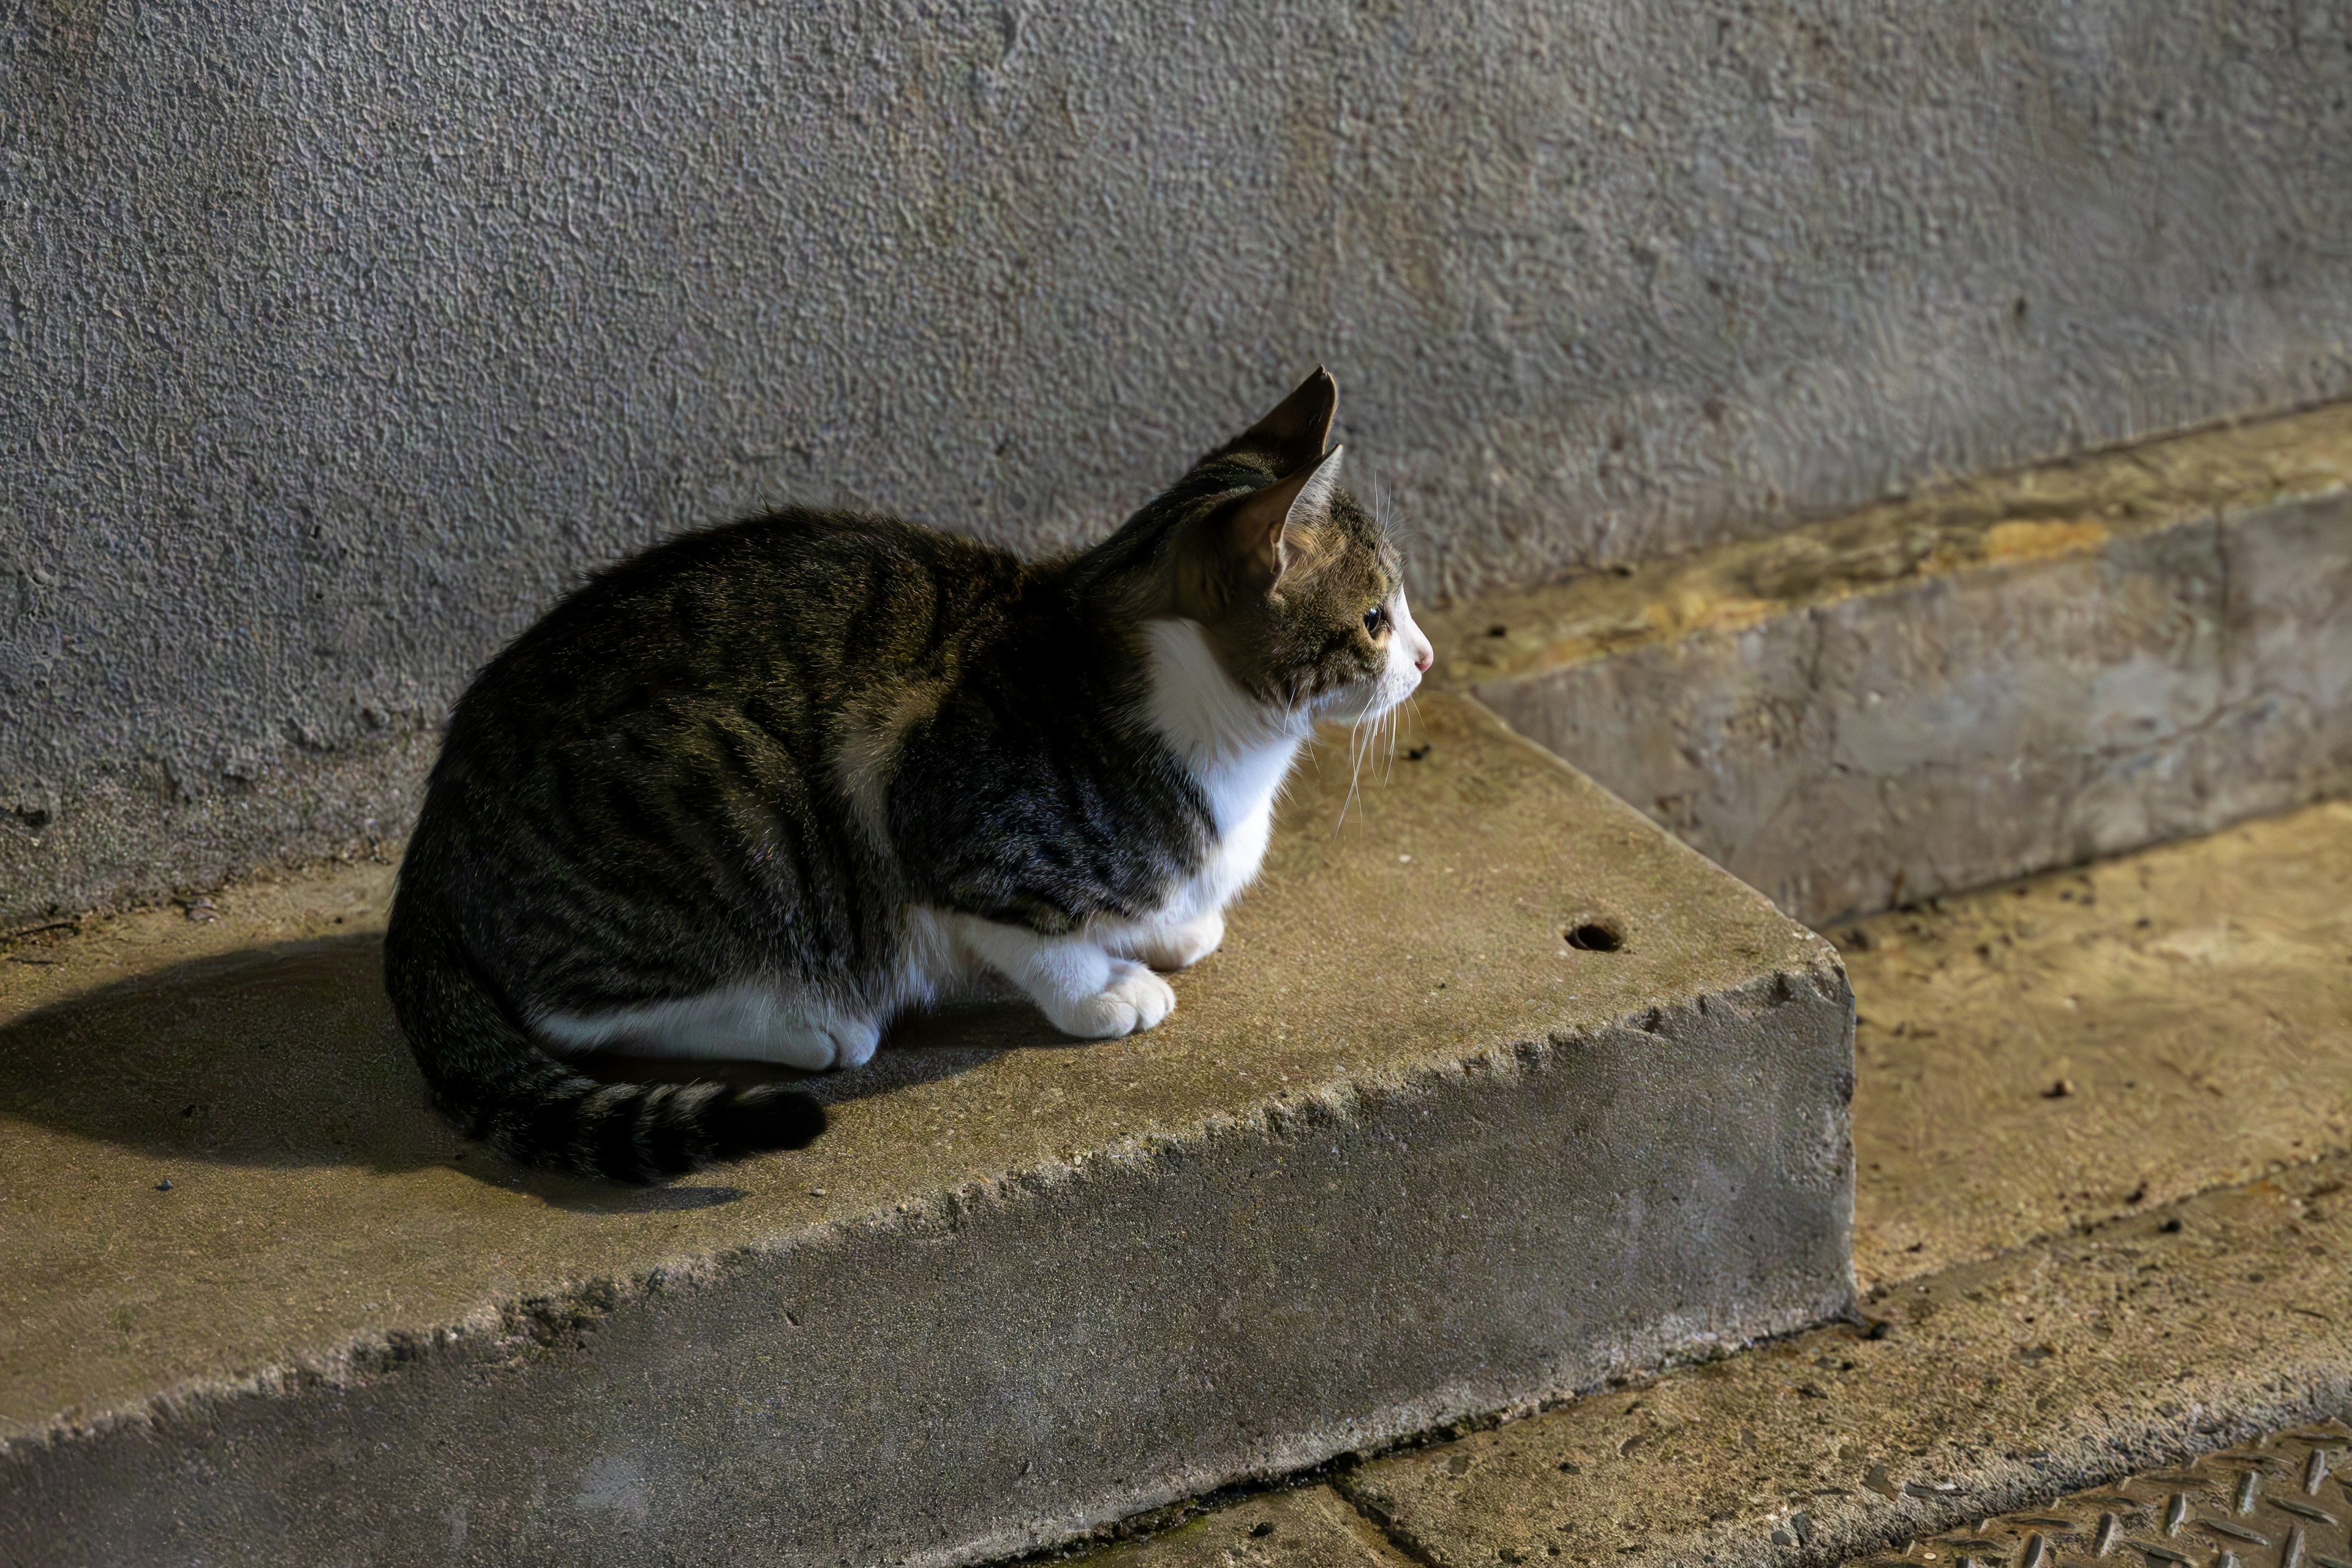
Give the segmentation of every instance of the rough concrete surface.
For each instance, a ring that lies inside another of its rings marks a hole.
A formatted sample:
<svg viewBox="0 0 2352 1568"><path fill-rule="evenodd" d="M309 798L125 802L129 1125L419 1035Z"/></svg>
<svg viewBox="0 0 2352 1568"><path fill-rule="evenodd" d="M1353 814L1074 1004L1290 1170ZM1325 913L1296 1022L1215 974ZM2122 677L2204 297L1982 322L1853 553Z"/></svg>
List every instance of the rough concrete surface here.
<svg viewBox="0 0 2352 1568"><path fill-rule="evenodd" d="M1114 1547L1087 1559L1089 1568L1410 1568L1412 1561L1390 1545L1375 1523L1330 1487L1320 1485L1251 1498L1146 1539Z"/></svg>
<svg viewBox="0 0 2352 1568"><path fill-rule="evenodd" d="M1836 931L1858 995L1856 1269L1867 1287L1891 1282L2352 1146L2352 803L2334 802L2207 837L1858 923Z"/></svg>
<svg viewBox="0 0 2352 1568"><path fill-rule="evenodd" d="M622 5L241 0L201 7L21 5L0 26L0 806L60 846L0 858L6 918L201 882L284 856L331 854L399 815L432 730L466 674L584 570L651 539L779 499L878 506L1035 549L1092 537L1321 360L1346 385L1345 434L1413 546L1417 591L1465 593L1773 528L1923 482L2352 392L2352 125L2347 0L1951 0L1928 21L1904 0L1688 6L1645 0L1076 6L1025 0ZM278 801L243 815L204 804L249 795Z"/></svg>
<svg viewBox="0 0 2352 1568"><path fill-rule="evenodd" d="M1225 950L1181 977L1171 1022L1130 1041L1068 1047L1024 1016L969 1015L908 1032L860 1073L823 1079L836 1121L818 1145L651 1193L521 1175L460 1144L426 1108L375 985L379 867L223 894L207 922L163 910L26 938L0 965L9 1018L0 1028L0 1552L51 1563L239 1561L634 1563L690 1546L696 1561L959 1562L1031 1548L1202 1491L1838 1313L1850 1304L1850 997L1830 947L1470 704L1433 696L1401 756L1353 797L1344 750L1319 753L1287 804L1265 883L1240 906ZM1622 937L1618 952L1574 949L1563 933L1600 922Z"/></svg>
<svg viewBox="0 0 2352 1568"><path fill-rule="evenodd" d="M2352 404L1948 488L1786 534L1538 590L1503 595L1433 615L1444 675L1806 921L1817 923L2193 834L2352 789Z"/></svg>
<svg viewBox="0 0 2352 1568"><path fill-rule="evenodd" d="M1874 1315L1918 1292L1979 1292L1988 1258L2039 1256L2030 1268L2075 1268L2084 1233L2179 1217L2152 1211L2200 1193L2242 1184L2324 1155L2341 1163L2352 1132L2352 805L2336 802L2186 843L1864 921L1836 931L1858 995L1856 1266ZM1913 1372L1856 1384L1836 1363L1855 1359L1838 1334L1743 1353L1782 1389L1769 1426L1722 1404L1674 1405L1662 1428L1624 1418L1661 1409L1640 1389L1593 1396L1566 1430L1584 1432L1601 1466L1547 1473L1538 1462L1489 1477L1482 1510L1516 1486L1532 1509L1557 1510L1553 1542L1570 1556L1726 1562L1713 1538L1694 1542L1686 1524L1738 1518L1727 1487L1753 1509L1772 1499L1814 1521L1818 1499L1890 1497L1906 1483L1971 1526L1980 1500L1966 1478L2044 1444L2023 1428L1937 1473L1908 1432L1918 1423L1970 1430L1959 1402L1914 1408L1921 1381L1945 1363L1946 1341L1907 1340ZM2183 1292L2131 1326L2143 1351L2159 1352L2168 1334L2190 1347L2243 1304L2252 1321L2273 1312L2284 1282L2315 1290L2340 1331L2352 1287L2342 1250L2294 1256L2273 1276L2266 1263L2205 1270L2213 1289ZM2221 1442L2235 1427L2173 1393L2178 1367L2145 1358L2096 1373L2091 1393L2139 1376L2189 1419L2159 1457ZM1311 1488L1188 1525L1186 1553L1305 1508L1291 1539L1325 1542ZM2293 1332L2222 1338L2241 1388L2300 1364ZM1513 1440L1510 1429L1421 1450L1416 1475L1469 1475ZM1914 1464L1853 1484L1848 1453L1875 1445ZM2096 1467L2050 1473L2045 1489L2012 1489L2006 1506L2040 1508ZM2078 1417L2074 1391L2049 1406L2061 1423ZM2343 1172L2287 1178L2314 1193ZM1735 1452L1710 1447L1707 1432L1737 1434ZM1683 1484L1684 1521L1659 1500ZM1131 1568L1161 1568L1139 1544ZM1705 1392L1675 1377L1677 1400ZM1832 1436L1839 1466L1822 1468Z"/></svg>
<svg viewBox="0 0 2352 1568"><path fill-rule="evenodd" d="M1339 1482L1420 1563L1445 1568L1559 1561L1564 1568L1703 1563L1713 1568L1814 1568L2189 1455L2284 1423L2342 1412L2352 1398L2352 1210L2344 1162L2332 1161L1874 1294L1863 1310L1884 1328L1834 1327L1344 1474Z"/></svg>
<svg viewBox="0 0 2352 1568"><path fill-rule="evenodd" d="M1866 1560L1869 1568L2016 1562L2042 1568L2069 1558L2101 1558L2121 1551L2189 1568L2230 1568L2249 1559L2288 1565L2347 1561L2347 1501L2352 1499L2352 1430L2341 1420L2323 1415L2263 1434L2231 1448L2199 1455L2062 1498L2032 1497L2002 1514L1973 1519L1938 1534L1889 1539ZM1091 1568L1395 1568L1414 1562L1332 1489L1323 1486L1249 1500L1171 1532L1089 1558ZM1788 1552L1811 1545L1811 1497L1852 1495L1850 1490L1794 1489L1787 1496L1806 1504L1768 1539ZM1507 1547L1496 1551L1499 1562L1531 1561L1529 1554ZM1912 1483L1931 1495L1957 1489L1947 1483ZM1872 1490L1893 1496L1892 1469ZM1569 1554L1547 1545L1543 1559ZM1606 1506L1607 1492L1588 1500Z"/></svg>

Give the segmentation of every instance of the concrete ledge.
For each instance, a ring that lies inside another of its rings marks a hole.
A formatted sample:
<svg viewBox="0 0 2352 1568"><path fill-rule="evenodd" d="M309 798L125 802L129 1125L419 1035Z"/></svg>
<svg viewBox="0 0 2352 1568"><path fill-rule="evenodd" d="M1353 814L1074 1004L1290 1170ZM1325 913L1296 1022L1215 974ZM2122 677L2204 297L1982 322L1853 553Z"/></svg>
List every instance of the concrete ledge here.
<svg viewBox="0 0 2352 1568"><path fill-rule="evenodd" d="M2347 1150L2352 1150L2351 802L2332 802L2200 839L1874 919L1839 934L1858 1000L1856 1261L1874 1332L1839 1325L1581 1400L1531 1419L1332 1473L1315 1485L1177 1520L1087 1568L1348 1568L1746 1564L1816 1568L1911 1537L1914 1563L1999 1557L2017 1541L1959 1545L1929 1533L1956 1524L1970 1538L1986 1513L2023 1507L2047 1514L2058 1491L2222 1444L2248 1428L2336 1411L2352 1391ZM2041 1528L2066 1563L2093 1561L2092 1542ZM2302 1559L2347 1553L2315 1532Z"/></svg>
<svg viewBox="0 0 2352 1568"><path fill-rule="evenodd" d="M2343 1261L2352 1247L2352 1209L2341 1201L2347 1163L2338 1159L1873 1294L1863 1308L1874 1328L1841 1325L1435 1448L1370 1464L1342 1480L1343 1490L1429 1568L1486 1568L1496 1562L1559 1562L1563 1567L1819 1568L2186 1457L2283 1425L2342 1412L2352 1398L2352 1326L2347 1325Z"/></svg>
<svg viewBox="0 0 2352 1568"><path fill-rule="evenodd" d="M1015 1015L978 1014L911 1029L862 1073L827 1080L837 1124L818 1147L651 1194L521 1175L459 1145L425 1109L373 981L382 872L222 894L213 925L159 912L20 944L1 965L0 1557L58 1564L126 1562L632 1563L682 1552L699 1561L961 1563L1038 1547L1239 1479L1271 1476L1474 1412L1522 1405L1689 1352L1793 1329L1849 1308L1851 994L1828 946L1471 705L1441 696L1351 808L1345 752L1325 752L1289 803L1267 882L1239 911L1227 949L1180 980L1176 1018L1140 1040L1066 1048ZM1613 932L1613 952L1569 945L1577 927Z"/></svg>
<svg viewBox="0 0 2352 1568"><path fill-rule="evenodd" d="M1979 1522L2005 1511L2048 1511L2059 1494L2194 1456L2281 1425L2346 1415L2352 1397L2352 1333L2347 1327L2344 1259L2352 1247L2347 1163L2337 1158L1872 1294L1863 1309L1869 1326L1841 1324L1334 1475L1329 1485L1259 1498L1086 1560L1087 1568L1263 1568L1292 1561L1309 1568L1491 1568L1498 1563L1538 1568L1826 1568L1864 1552L1895 1552L1918 1563L1955 1561L1940 1532L2023 1534ZM2335 1555L2343 1525L2313 1531L2310 1551ZM2220 1560L2191 1537L2172 1541L2201 1564ZM2081 1537L2063 1544L2064 1561L2096 1561ZM2344 1496L2334 1479L2326 1506L2340 1521Z"/></svg>
<svg viewBox="0 0 2352 1568"><path fill-rule="evenodd" d="M2352 789L2352 404L2193 436L1938 490L1783 535L1432 613L1443 679L1464 689L1801 918L1817 923L2191 834Z"/></svg>

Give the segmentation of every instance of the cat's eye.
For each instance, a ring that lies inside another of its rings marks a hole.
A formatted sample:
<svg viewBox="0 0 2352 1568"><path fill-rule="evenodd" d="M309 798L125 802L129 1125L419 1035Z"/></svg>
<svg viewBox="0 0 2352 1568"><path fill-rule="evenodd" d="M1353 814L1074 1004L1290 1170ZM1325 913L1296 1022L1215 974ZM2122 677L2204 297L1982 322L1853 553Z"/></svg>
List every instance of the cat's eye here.
<svg viewBox="0 0 2352 1568"><path fill-rule="evenodd" d="M1368 634L1376 637L1386 625L1388 618L1384 607L1377 605L1364 612L1363 624Z"/></svg>

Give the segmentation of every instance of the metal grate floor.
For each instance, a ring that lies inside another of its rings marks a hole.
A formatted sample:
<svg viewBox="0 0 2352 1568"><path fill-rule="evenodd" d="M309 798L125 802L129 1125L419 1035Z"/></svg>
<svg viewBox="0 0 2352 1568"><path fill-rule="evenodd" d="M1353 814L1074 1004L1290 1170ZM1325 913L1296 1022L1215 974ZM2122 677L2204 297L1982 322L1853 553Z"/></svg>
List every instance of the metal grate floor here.
<svg viewBox="0 0 2352 1568"><path fill-rule="evenodd" d="M2042 1507L1981 1520L1976 1527L1915 1541L1902 1555L1859 1559L1861 1568L2050 1568L2102 1559L2129 1568L2352 1568L2352 1428L2331 1421L2284 1430L2173 1468L2153 1470Z"/></svg>

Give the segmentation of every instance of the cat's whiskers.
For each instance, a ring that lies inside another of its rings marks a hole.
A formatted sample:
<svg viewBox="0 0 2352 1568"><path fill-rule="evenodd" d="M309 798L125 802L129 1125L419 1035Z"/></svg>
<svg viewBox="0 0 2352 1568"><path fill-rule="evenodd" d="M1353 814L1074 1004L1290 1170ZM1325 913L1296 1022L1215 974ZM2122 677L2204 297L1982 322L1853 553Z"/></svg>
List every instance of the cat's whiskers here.
<svg viewBox="0 0 2352 1568"><path fill-rule="evenodd" d="M1350 725L1350 779L1335 827L1344 826L1349 810L1357 798L1361 769L1363 721L1360 716Z"/></svg>
<svg viewBox="0 0 2352 1568"><path fill-rule="evenodd" d="M1393 765L1401 722L1400 709L1412 694L1390 701L1382 700L1391 684L1391 677L1376 678L1349 729L1350 781L1336 826L1344 824L1348 814L1360 799L1362 776L1368 763L1376 763L1375 777L1383 785L1393 780Z"/></svg>
<svg viewBox="0 0 2352 1568"><path fill-rule="evenodd" d="M1368 712L1370 704L1367 703L1367 711L1360 711L1350 726L1350 750L1351 766L1349 786L1335 827L1344 825L1349 809L1358 799L1363 763L1369 754L1373 736L1366 733L1367 717L1371 719L1377 733L1378 716Z"/></svg>

